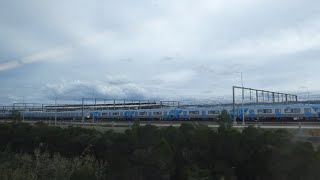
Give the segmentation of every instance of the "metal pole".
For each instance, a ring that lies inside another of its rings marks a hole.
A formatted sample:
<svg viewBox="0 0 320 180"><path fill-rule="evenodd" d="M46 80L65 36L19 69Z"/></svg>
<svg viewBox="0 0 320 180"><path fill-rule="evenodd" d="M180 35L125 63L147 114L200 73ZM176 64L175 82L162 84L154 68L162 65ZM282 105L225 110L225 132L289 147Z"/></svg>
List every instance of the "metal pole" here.
<svg viewBox="0 0 320 180"><path fill-rule="evenodd" d="M55 98L55 127L57 123L57 98Z"/></svg>
<svg viewBox="0 0 320 180"><path fill-rule="evenodd" d="M236 120L235 111L235 88L233 85L233 115L234 121L233 119L234 123L235 124L236 124Z"/></svg>
<svg viewBox="0 0 320 180"><path fill-rule="evenodd" d="M244 90L242 86L242 124L245 125L245 121L244 112Z"/></svg>
<svg viewBox="0 0 320 180"><path fill-rule="evenodd" d="M82 98L82 123L84 123L84 98Z"/></svg>
<svg viewBox="0 0 320 180"><path fill-rule="evenodd" d="M275 103L275 93L273 91L272 94L273 103Z"/></svg>
<svg viewBox="0 0 320 180"><path fill-rule="evenodd" d="M241 71L241 77L242 91L242 124L245 125L245 121L244 110L244 90L243 79L243 75Z"/></svg>

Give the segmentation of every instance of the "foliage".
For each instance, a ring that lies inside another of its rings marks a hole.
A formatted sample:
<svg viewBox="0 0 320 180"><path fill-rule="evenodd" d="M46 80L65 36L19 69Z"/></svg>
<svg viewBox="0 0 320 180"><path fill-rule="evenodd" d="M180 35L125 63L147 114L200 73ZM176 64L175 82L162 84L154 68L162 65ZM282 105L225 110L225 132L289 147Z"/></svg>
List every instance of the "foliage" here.
<svg viewBox="0 0 320 180"><path fill-rule="evenodd" d="M246 128L241 132L230 127L229 123L230 117L225 114L221 116L222 126L217 132L202 124L183 123L179 128L171 127L159 128L151 125L141 126L134 126L123 133L119 133L111 131L101 132L95 130L76 127L63 128L47 126L43 124L30 125L22 123L17 123L0 124L0 179L84 179L133 180L137 179L142 180L152 179L157 180L167 180L171 179L180 180L213 180L217 179L262 180L272 179L277 180L320 179L320 150L316 149L309 143L292 141L293 136L285 130L267 130L251 127Z"/></svg>
<svg viewBox="0 0 320 180"><path fill-rule="evenodd" d="M22 153L14 154L6 152L2 152L0 156L1 160L0 169L0 179L7 180L5 179L19 180L30 179L34 180L39 179L53 179L57 180L78 179L105 179L105 173L100 173L106 166L106 164L97 160L92 156L87 155L83 157L66 158L61 156L58 152L52 155L46 152L41 153L39 149L35 149L34 154L20 154Z"/></svg>
<svg viewBox="0 0 320 180"><path fill-rule="evenodd" d="M218 117L218 124L220 125L219 130L220 131L222 131L226 129L230 129L232 126L233 121L232 120L227 110L222 110L219 116Z"/></svg>
<svg viewBox="0 0 320 180"><path fill-rule="evenodd" d="M13 122L17 122L16 123L21 121L22 119L22 117L20 111L16 110L12 110L11 113L11 118Z"/></svg>

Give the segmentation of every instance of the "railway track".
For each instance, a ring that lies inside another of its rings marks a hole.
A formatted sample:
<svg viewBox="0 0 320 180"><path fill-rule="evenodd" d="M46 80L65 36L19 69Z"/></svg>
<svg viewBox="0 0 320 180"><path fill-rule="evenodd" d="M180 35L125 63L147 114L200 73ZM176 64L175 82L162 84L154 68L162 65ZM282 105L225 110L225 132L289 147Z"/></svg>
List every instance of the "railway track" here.
<svg viewBox="0 0 320 180"><path fill-rule="evenodd" d="M269 129L320 129L320 122L248 122L244 125L240 123L232 126L235 128L242 128L246 127L251 126ZM131 127L134 123L134 121L107 121L103 122L95 121L96 122L88 121L83 122L77 121L57 121L56 125L63 125L67 126L70 125L85 126L89 126L122 127ZM206 125L212 128L216 128L220 126L216 122L208 121L140 121L140 126L144 126L148 124L154 125L160 127L165 127L170 126L179 127L183 122L192 123ZM40 121L42 120L39 120L35 121L24 121L24 123L34 124L39 123L44 123L50 125L55 125L55 122L51 120L51 121L46 120ZM0 123L7 123L12 122L11 120L1 120Z"/></svg>

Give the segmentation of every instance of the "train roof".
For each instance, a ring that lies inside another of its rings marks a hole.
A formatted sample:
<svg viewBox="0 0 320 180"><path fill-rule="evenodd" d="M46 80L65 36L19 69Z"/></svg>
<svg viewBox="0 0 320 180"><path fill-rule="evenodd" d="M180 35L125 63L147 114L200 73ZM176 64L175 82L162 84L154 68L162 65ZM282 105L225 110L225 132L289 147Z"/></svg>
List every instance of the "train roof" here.
<svg viewBox="0 0 320 180"><path fill-rule="evenodd" d="M286 108L290 107L288 108L293 107L316 107L320 108L320 104L289 104L285 105L281 104L283 105L265 105L249 106L242 106L245 108ZM239 107L239 106L236 108L242 108L241 106Z"/></svg>

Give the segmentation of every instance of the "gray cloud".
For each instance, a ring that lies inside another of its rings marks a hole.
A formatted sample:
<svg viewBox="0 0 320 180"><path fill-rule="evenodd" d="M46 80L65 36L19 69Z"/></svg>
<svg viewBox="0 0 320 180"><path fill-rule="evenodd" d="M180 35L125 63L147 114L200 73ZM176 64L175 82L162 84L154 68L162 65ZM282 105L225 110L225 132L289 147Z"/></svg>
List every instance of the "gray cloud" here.
<svg viewBox="0 0 320 180"><path fill-rule="evenodd" d="M301 86L307 87L310 91L315 92L320 88L318 84L319 68L318 54L320 47L320 2L309 0L304 1L288 0L279 1L273 0L256 1L252 0L205 0L200 2L180 0L142 1L136 2L127 0L114 2L104 1L46 1L32 0L27 2L4 1L0 3L0 78L3 88L0 88L0 99L4 104L18 101L19 97L24 97L30 101L52 101L52 97L59 96L71 100L93 95L111 98L148 98L190 100L203 99L224 100L231 96L231 86L240 84L239 72L243 72L245 86L295 92L302 91ZM22 84L30 84L33 88L14 88Z"/></svg>
<svg viewBox="0 0 320 180"><path fill-rule="evenodd" d="M95 98L100 97L98 98L115 99L129 99L133 100L138 99L146 99L146 90L133 83L114 83L111 81L107 82L97 81L86 81L76 80L74 81L63 81L59 83L55 84L47 84L43 91L48 92L48 97L52 99L56 98L68 100L76 100L80 101L82 97L83 98Z"/></svg>

